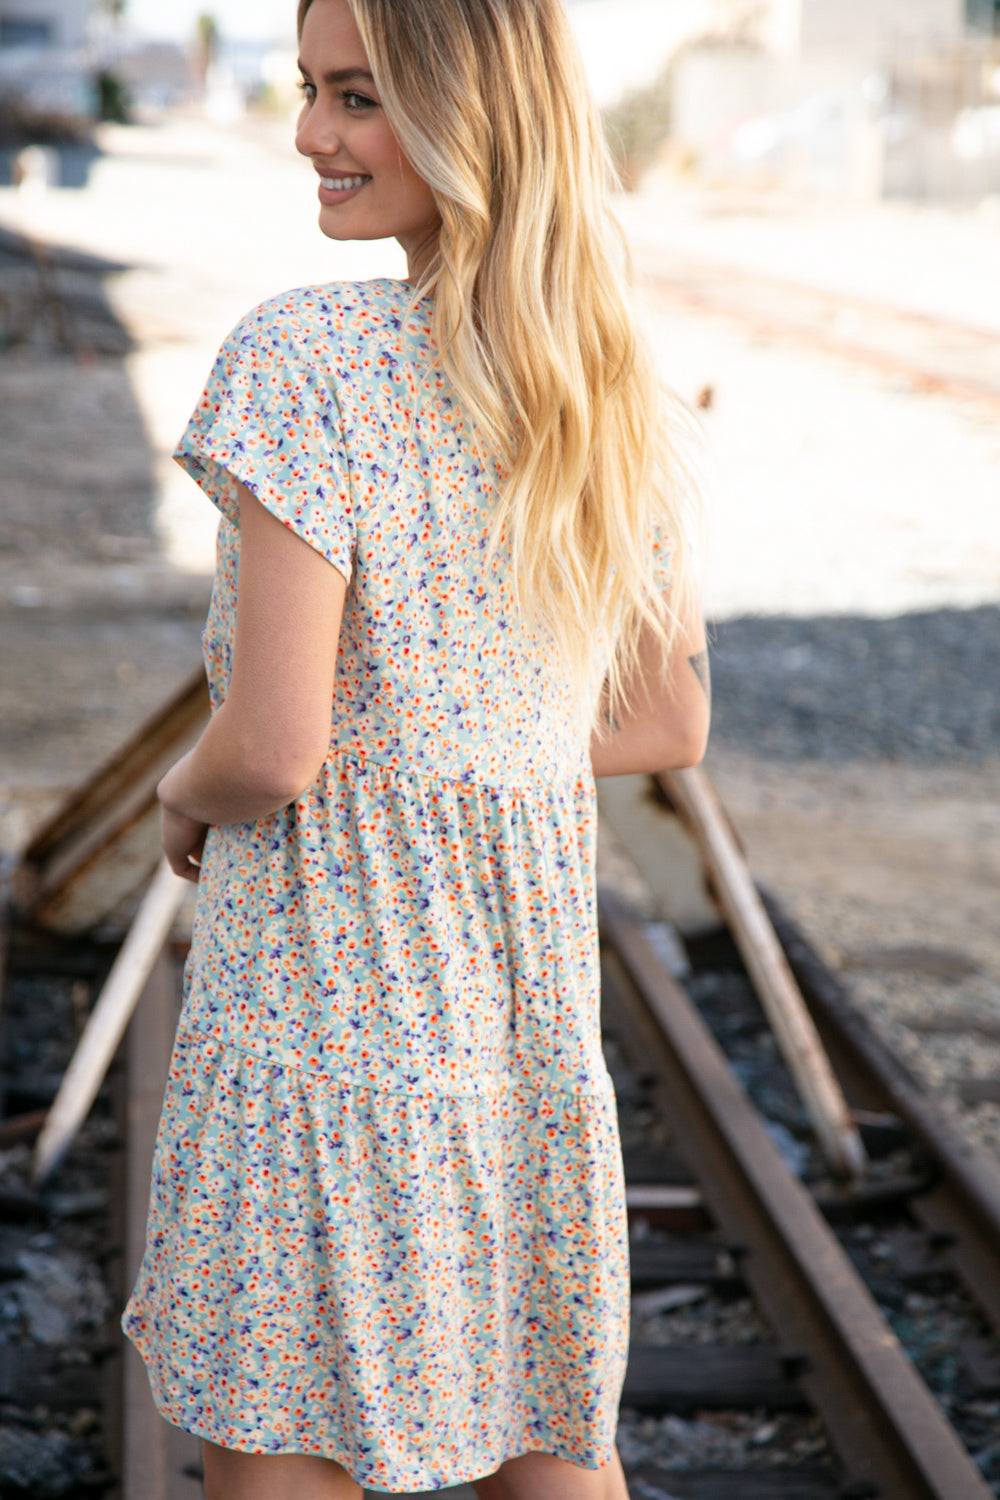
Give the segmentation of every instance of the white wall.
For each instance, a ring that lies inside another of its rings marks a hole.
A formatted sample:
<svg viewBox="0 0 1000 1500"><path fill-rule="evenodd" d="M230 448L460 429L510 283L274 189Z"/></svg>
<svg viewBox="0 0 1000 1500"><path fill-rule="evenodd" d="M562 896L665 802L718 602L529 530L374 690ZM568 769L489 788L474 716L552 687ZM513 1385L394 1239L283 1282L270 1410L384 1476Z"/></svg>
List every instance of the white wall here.
<svg viewBox="0 0 1000 1500"><path fill-rule="evenodd" d="M965 0L767 0L767 11L762 23L762 39L768 48L784 56L835 52L847 55L875 57L886 48L901 41L946 46L961 40L965 30Z"/></svg>
<svg viewBox="0 0 1000 1500"><path fill-rule="evenodd" d="M760 38L766 49L783 57L797 57L801 51L803 6L807 0L767 0L760 23Z"/></svg>
<svg viewBox="0 0 1000 1500"><path fill-rule="evenodd" d="M964 0L802 0L802 48L804 52L833 50L844 52L877 51L894 42L914 41L926 44L952 44L961 39L965 30Z"/></svg>

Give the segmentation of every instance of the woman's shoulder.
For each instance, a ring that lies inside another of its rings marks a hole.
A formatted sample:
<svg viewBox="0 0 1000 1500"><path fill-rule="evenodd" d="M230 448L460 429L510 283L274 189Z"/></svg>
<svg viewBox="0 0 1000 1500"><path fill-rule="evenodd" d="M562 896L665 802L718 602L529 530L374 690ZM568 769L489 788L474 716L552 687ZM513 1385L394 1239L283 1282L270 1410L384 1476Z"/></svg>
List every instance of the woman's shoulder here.
<svg viewBox="0 0 1000 1500"><path fill-rule="evenodd" d="M362 357L370 344L400 343L404 335L404 326L411 316L419 319L421 303L414 301L412 285L389 277L365 281L339 281L297 287L274 295L249 310L232 331L226 342L231 348L286 360L304 358L311 364L325 356L332 359Z"/></svg>

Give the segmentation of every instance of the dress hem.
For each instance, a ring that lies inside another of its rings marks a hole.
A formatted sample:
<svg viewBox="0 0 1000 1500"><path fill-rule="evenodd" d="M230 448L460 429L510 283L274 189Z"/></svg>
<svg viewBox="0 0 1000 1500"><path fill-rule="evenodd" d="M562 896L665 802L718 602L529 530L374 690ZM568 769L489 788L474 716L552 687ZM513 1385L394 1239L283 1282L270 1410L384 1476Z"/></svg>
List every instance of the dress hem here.
<svg viewBox="0 0 1000 1500"><path fill-rule="evenodd" d="M171 1415L171 1404L162 1394L150 1373L150 1366L142 1343L123 1327L123 1331L143 1360L153 1402L159 1415L173 1426L195 1438L204 1439L232 1451L263 1456L304 1456L328 1458L340 1465L352 1480L364 1490L382 1494L409 1495L447 1489L464 1484L473 1484L479 1479L491 1477L504 1462L531 1452L544 1453L592 1472L599 1471L611 1462L614 1445L603 1463L582 1461L577 1457L569 1457L563 1452L554 1452L552 1448L521 1448L500 1458L490 1467L437 1480L408 1483L404 1488L385 1490L353 1472L353 1460L348 1458L343 1450L326 1451L287 1448L277 1451L258 1448L236 1448L229 1444L221 1444L212 1433L197 1426L189 1426Z"/></svg>

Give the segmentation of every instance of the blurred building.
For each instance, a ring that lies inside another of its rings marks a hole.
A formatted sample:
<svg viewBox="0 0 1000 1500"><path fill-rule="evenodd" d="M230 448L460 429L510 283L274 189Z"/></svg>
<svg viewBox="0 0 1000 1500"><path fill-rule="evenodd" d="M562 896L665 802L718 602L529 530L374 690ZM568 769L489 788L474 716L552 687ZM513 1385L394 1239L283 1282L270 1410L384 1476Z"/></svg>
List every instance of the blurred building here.
<svg viewBox="0 0 1000 1500"><path fill-rule="evenodd" d="M146 41L122 37L118 42L113 64L115 73L123 84L134 112L140 117L179 105L195 97L197 93L197 83L190 56L182 46L172 42Z"/></svg>
<svg viewBox="0 0 1000 1500"><path fill-rule="evenodd" d="M94 8L93 0L0 0L0 49L17 48L43 48L71 52L83 47L87 40L90 20Z"/></svg>
<svg viewBox="0 0 1000 1500"><path fill-rule="evenodd" d="M705 177L857 199L895 196L936 201L976 202L1000 194L1000 3L996 0L715 0L711 32L693 40L676 58L670 76L671 136L676 157L691 161Z"/></svg>
<svg viewBox="0 0 1000 1500"><path fill-rule="evenodd" d="M89 121L96 108L95 73L90 54L91 21L95 8L94 0L0 0L0 113L6 145L36 128L42 131L42 139L57 120L64 123Z"/></svg>

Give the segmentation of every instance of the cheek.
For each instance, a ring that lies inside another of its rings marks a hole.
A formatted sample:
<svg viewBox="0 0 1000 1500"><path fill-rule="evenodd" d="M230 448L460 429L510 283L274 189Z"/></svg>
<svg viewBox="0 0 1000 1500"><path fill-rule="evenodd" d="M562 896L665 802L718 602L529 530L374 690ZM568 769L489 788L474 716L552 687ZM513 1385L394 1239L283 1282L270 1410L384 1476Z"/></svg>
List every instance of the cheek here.
<svg viewBox="0 0 1000 1500"><path fill-rule="evenodd" d="M425 180L419 176L404 158L403 169L407 201L413 213L422 222L430 222L439 218L436 202L432 192Z"/></svg>
<svg viewBox="0 0 1000 1500"><path fill-rule="evenodd" d="M428 216L436 214L436 205L430 188L410 163L392 132L386 127L378 143L378 151L383 167L401 188L410 207L415 210L423 209Z"/></svg>

